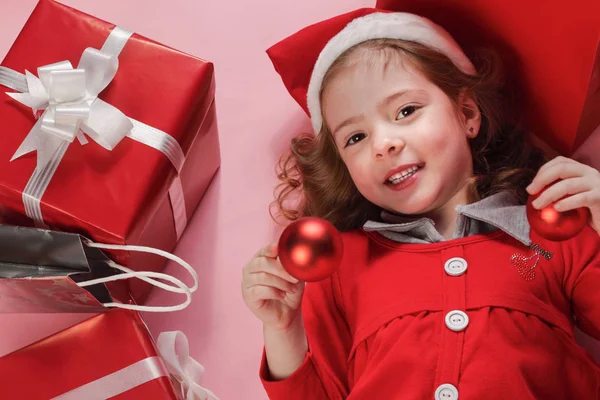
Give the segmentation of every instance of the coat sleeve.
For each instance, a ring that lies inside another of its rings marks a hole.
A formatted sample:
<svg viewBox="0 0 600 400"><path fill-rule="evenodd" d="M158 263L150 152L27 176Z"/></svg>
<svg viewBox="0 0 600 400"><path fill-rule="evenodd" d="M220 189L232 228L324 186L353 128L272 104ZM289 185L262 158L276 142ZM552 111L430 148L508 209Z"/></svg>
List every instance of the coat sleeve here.
<svg viewBox="0 0 600 400"><path fill-rule="evenodd" d="M264 350L260 369L260 376L263 386L271 400L334 400L345 399L349 394L348 381L348 358L352 344L351 334L342 307L340 282L337 273L322 281L307 283L303 297L302 310L309 349L302 365L290 376L283 380L275 381L270 379L268 367Z"/></svg>
<svg viewBox="0 0 600 400"><path fill-rule="evenodd" d="M563 244L563 254L565 261L566 283L565 287L567 296L571 299L576 322L579 328L584 332L600 341L600 236L590 227L586 227L584 231L576 237Z"/></svg>

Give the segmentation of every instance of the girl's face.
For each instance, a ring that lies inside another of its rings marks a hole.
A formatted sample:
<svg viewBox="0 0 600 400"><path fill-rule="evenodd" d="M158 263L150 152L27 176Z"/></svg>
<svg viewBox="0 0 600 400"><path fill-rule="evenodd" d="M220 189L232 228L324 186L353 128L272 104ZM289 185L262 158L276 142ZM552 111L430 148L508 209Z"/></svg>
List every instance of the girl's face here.
<svg viewBox="0 0 600 400"><path fill-rule="evenodd" d="M324 118L341 155L357 188L366 199L384 209L399 214L425 215L437 220L444 213L452 212L456 204L468 202L466 181L472 174L472 157L467 139L476 136L479 128L480 115L477 111L458 111L446 94L409 63L402 60L401 55L393 56L386 65L380 52L358 51L352 64L338 71L324 90L322 99ZM478 109L472 100L465 100L458 108L468 107L472 110Z"/></svg>

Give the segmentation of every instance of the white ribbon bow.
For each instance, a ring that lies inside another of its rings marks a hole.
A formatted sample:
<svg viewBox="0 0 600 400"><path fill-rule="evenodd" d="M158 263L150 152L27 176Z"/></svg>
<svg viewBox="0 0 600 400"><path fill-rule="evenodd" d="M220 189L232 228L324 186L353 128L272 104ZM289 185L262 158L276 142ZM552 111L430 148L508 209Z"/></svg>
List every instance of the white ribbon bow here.
<svg viewBox="0 0 600 400"><path fill-rule="evenodd" d="M11 159L12 161L33 151L37 151L37 168L43 169L63 142L72 143L76 136L82 144L86 144L87 140L80 130L101 146L110 151L132 130L133 124L121 111L96 97L111 83L118 70L118 57L97 49L87 48L83 53L77 69L74 69L68 60L38 68L38 77L26 71L28 93L6 93L15 100L33 109L36 117L38 110L45 110Z"/></svg>
<svg viewBox="0 0 600 400"><path fill-rule="evenodd" d="M204 367L189 355L189 344L186 336L181 331L175 331L171 332L164 332L158 335L157 346L159 354L163 360L169 372L181 385L181 394L185 400L219 400L211 391L200 386L198 383L204 371Z"/></svg>

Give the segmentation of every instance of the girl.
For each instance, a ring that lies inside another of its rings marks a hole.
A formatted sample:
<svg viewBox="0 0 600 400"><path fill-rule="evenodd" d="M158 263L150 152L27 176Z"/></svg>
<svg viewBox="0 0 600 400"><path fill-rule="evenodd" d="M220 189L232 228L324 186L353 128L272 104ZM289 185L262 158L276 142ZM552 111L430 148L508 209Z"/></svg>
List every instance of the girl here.
<svg viewBox="0 0 600 400"><path fill-rule="evenodd" d="M328 279L305 285L287 274L277 259L277 245L266 246L243 268L242 293L247 306L263 322L265 346L260 375L270 399L438 399L599 399L600 369L574 339L574 325L600 340L600 238L589 225L578 236L563 242L551 242L530 231L523 204L527 197L555 181L536 202L538 209L569 194L555 206L560 211L583 206L591 208L591 225L600 230L600 172L561 156L542 166L546 159L526 141L526 135L510 126L500 102L497 63L489 63L476 69L447 32L430 21L410 14L361 9L308 27L270 49L269 54L292 96L309 112L315 133L293 139L289 158L283 160L278 205L289 219L312 215L330 220L343 234L345 256L338 271ZM287 209L283 202L300 189L303 196L299 210Z"/></svg>

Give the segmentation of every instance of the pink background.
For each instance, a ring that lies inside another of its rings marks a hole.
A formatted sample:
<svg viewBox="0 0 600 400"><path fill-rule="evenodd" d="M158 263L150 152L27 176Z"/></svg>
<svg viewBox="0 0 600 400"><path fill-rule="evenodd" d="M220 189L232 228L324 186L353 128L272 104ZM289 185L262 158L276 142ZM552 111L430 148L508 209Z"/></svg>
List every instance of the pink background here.
<svg viewBox="0 0 600 400"><path fill-rule="evenodd" d="M185 52L215 62L217 87L216 97L222 154L222 167L193 218L175 253L194 265L199 274L200 286L189 309L171 314L142 314L154 336L165 330L183 330L190 340L191 353L206 369L202 384L216 393L222 400L237 399L259 400L267 398L258 379L258 370L262 347L262 325L246 308L240 294L241 269L259 248L276 239L278 233L267 212L275 183L274 167L289 138L301 129L309 129L308 119L287 93L265 52L275 42L313 22L363 6L373 5L375 0L300 1L262 0L249 1L195 0L102 0L60 0L66 4ZM0 356L15 350L86 318L91 315L0 315ZM0 60L4 57L35 5L37 0L0 0ZM156 291L151 296L149 304L173 304L181 299ZM166 272L186 278L176 266L170 266Z"/></svg>
<svg viewBox="0 0 600 400"><path fill-rule="evenodd" d="M200 276L200 287L190 308L175 314L143 314L154 336L165 330L183 330L190 340L191 354L207 368L202 384L212 390L222 399L267 399L257 376L262 344L262 326L245 307L240 292L241 268L259 248L276 239L280 230L270 219L268 209L275 183L274 166L291 137L298 131L311 129L307 119L285 90L264 51L272 44L308 24L358 7L374 5L375 0L297 1L265 0L246 1L152 0L105 0L101 1L63 0L67 4L178 49L214 62L216 68L217 90L216 96L222 152L222 167L175 252L194 265ZM6 315L0 315L0 356L8 353L84 319L90 315ZM4 56L34 7L37 0L0 0L0 60ZM155 290L149 304L168 304L179 299ZM592 148L600 149L600 130L592 140L594 145L583 146L583 150L591 161ZM182 277L177 266L171 265L166 272Z"/></svg>

